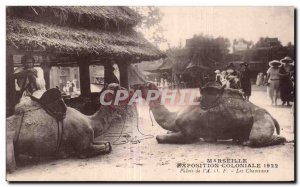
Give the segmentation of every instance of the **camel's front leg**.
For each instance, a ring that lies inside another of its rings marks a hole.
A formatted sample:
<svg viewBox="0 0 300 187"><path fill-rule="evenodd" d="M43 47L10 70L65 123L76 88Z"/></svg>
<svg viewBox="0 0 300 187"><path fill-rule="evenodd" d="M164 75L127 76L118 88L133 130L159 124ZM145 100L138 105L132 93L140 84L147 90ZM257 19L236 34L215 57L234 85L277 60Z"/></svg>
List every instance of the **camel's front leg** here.
<svg viewBox="0 0 300 187"><path fill-rule="evenodd" d="M110 151L111 153L112 148L110 142L106 141L98 141L94 140L93 143L95 145L105 145L109 150L108 154Z"/></svg>
<svg viewBox="0 0 300 187"><path fill-rule="evenodd" d="M160 135L156 136L156 138L158 142L158 143L162 143L179 144L186 144L194 142L198 140L198 138L194 137L190 137L185 135L181 132L174 132L176 133L171 133L164 135Z"/></svg>
<svg viewBox="0 0 300 187"><path fill-rule="evenodd" d="M108 142L99 144L95 144L95 142L92 142L89 146L84 152L79 155L80 158L84 158L91 157L99 155L106 154L110 153L112 149L111 146L112 145Z"/></svg>

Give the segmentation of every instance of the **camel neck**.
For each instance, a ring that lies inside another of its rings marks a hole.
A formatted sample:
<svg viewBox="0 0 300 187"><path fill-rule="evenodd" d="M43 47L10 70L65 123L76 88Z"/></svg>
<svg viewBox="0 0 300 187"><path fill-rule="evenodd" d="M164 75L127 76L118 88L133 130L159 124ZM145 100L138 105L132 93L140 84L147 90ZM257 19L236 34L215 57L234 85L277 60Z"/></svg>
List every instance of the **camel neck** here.
<svg viewBox="0 0 300 187"><path fill-rule="evenodd" d="M104 110L99 110L94 114L90 116L89 117L90 122L91 126L92 127L94 131L94 135L95 137L99 136L104 133L105 129L107 129L110 124L108 119L110 115L111 114L105 113L108 111Z"/></svg>
<svg viewBox="0 0 300 187"><path fill-rule="evenodd" d="M160 100L156 100L158 101L152 101L154 102L150 103L150 110L152 111L155 121L163 128L167 130L174 131L175 131L175 128L174 124L176 117L176 113L170 112L165 106L160 103Z"/></svg>

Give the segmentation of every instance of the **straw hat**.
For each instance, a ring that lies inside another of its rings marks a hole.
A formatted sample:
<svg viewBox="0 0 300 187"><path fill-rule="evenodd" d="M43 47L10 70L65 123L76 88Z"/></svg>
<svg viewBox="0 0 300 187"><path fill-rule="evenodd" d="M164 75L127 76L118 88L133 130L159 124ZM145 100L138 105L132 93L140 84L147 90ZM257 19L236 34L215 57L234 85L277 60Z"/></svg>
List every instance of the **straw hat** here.
<svg viewBox="0 0 300 187"><path fill-rule="evenodd" d="M216 74L221 73L220 70L216 70L214 71Z"/></svg>
<svg viewBox="0 0 300 187"><path fill-rule="evenodd" d="M280 62L285 63L293 63L294 61L289 57L288 56L284 57L284 58L280 60Z"/></svg>
<svg viewBox="0 0 300 187"><path fill-rule="evenodd" d="M283 64L279 61L277 60L273 60L269 62L269 66L271 67L275 67L273 66L278 67L279 67Z"/></svg>

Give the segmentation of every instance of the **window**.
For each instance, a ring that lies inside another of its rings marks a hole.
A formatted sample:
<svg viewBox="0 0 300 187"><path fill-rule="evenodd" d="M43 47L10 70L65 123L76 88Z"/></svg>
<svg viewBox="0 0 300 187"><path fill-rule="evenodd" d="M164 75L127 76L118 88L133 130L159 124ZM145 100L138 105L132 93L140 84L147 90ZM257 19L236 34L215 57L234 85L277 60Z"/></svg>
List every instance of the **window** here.
<svg viewBox="0 0 300 187"><path fill-rule="evenodd" d="M52 66L50 72L50 88L58 88L61 92L63 96L70 96L71 98L78 97L80 94L80 82L79 67L66 67Z"/></svg>

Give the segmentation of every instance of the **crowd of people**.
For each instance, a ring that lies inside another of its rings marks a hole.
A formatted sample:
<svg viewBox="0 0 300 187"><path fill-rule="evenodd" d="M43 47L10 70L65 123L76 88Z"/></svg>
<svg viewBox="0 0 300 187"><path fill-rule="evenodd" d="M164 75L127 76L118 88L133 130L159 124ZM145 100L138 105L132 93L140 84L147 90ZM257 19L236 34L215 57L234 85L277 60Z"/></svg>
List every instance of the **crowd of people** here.
<svg viewBox="0 0 300 187"><path fill-rule="evenodd" d="M236 89L240 89L244 92L243 93L245 100L249 101L249 98L251 94L251 89L250 74L247 63L241 63L240 65L242 68L243 69L239 72L236 71L234 66L233 64L229 64L221 73L220 69L215 71L216 75L216 82L225 87L226 88Z"/></svg>
<svg viewBox="0 0 300 187"><path fill-rule="evenodd" d="M277 99L281 97L282 105L290 106L290 102L293 101L294 95L294 62L290 57L286 57L280 60L274 60L269 63L269 67L270 66L265 75L262 72L257 75L256 86L267 85L267 91L268 95L271 100L272 105L277 105ZM249 63L240 63L241 71L237 72L235 69L233 64L229 64L224 71L216 70L215 72L216 76L215 81L227 88L236 89L241 90L246 101L249 101L251 94L251 79L250 71L248 68Z"/></svg>
<svg viewBox="0 0 300 187"><path fill-rule="evenodd" d="M75 79L71 81L67 81L64 85L63 83L59 86L61 87L60 91L61 91L63 95L67 95L68 96L70 95L72 97L77 97L79 95L79 91L76 85L77 80Z"/></svg>

